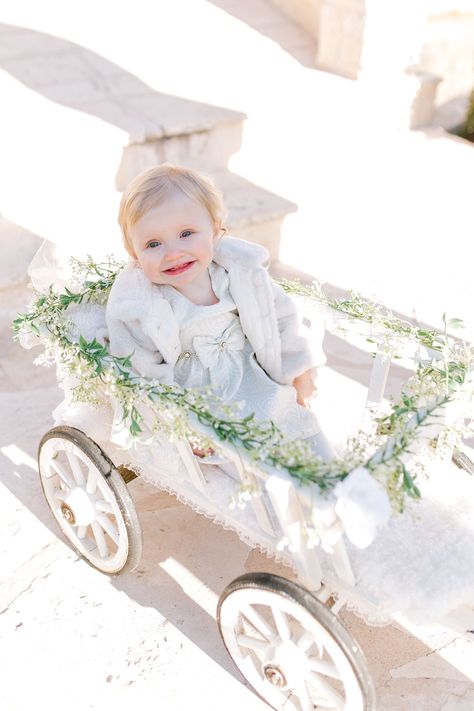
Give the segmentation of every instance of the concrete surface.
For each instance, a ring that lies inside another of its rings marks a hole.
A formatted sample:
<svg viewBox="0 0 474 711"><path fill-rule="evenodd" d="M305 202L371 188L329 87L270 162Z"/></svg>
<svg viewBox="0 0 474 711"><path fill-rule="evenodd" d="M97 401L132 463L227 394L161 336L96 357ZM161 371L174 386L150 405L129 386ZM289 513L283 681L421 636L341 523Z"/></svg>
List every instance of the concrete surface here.
<svg viewBox="0 0 474 711"><path fill-rule="evenodd" d="M264 709L268 707L252 693L227 656L214 622L217 596L232 579L245 571L268 570L291 578L293 574L164 494L136 479L130 486L144 531L144 555L137 572L109 579L78 559L59 534L40 492L35 460L38 441L51 425L51 411L61 398L52 370L34 367L35 351L26 352L11 342L7 325L29 299L18 265L43 237L56 241L71 251L109 252L118 242L114 181L126 134L115 125L48 98L25 84L7 64L8 46L3 44L0 55L2 103L0 141L0 207L6 228L2 233L0 344L1 479L0 702L4 711L23 711L34 704L46 709L176 709L193 705L211 710ZM259 0L238 13L226 12L224 2L134 2L83 2L77 8L52 0L40 3L7 0L2 7L2 21L78 44L116 64L162 92L247 113L242 146L230 163L236 173L298 204L299 212L285 219L282 238L284 269L297 268L340 287L353 287L408 316L440 325L443 310L472 324L472 268L468 255L472 235L471 182L474 148L435 130L404 134L379 123L380 109L373 96L362 99L351 82L305 67L282 42L286 25L282 18L275 42L265 31L267 2ZM364 650L378 691L377 711L469 711L474 707L473 646L437 626L407 631L395 627L371 628L347 612L343 619ZM356 426L371 358L333 337L326 342L329 361L321 382L321 409L327 433L336 440ZM396 368L390 386L393 392L408 373Z"/></svg>

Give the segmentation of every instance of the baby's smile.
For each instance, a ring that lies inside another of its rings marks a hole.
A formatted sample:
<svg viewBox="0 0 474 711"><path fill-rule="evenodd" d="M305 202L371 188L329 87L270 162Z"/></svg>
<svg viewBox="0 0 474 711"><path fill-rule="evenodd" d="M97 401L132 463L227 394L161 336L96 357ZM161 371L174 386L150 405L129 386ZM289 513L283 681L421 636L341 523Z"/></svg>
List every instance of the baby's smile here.
<svg viewBox="0 0 474 711"><path fill-rule="evenodd" d="M190 261L186 262L183 263L162 271L167 274L170 275L175 275L180 274L192 267L192 266L195 262L195 260Z"/></svg>

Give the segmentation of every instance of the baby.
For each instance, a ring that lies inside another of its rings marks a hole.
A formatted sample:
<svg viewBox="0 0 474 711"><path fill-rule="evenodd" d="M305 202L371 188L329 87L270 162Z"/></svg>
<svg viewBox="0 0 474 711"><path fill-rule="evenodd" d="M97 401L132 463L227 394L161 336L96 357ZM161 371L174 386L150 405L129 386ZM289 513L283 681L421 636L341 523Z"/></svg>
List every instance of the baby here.
<svg viewBox="0 0 474 711"><path fill-rule="evenodd" d="M112 288L107 305L107 323L112 354L118 356L131 355L133 369L145 377L155 378L164 383L194 388L206 385L226 401L240 401L242 418L253 412L258 420L272 420L285 434L308 438L318 456L331 459L333 452L309 406L316 392L315 382L316 368L327 362L320 343L311 345L302 332L304 328L292 299L271 280L264 266L269 252L259 245L224 235L228 231L224 225L226 213L221 194L209 177L191 169L166 163L140 173L129 185L120 200L119 223L131 262L118 276Z"/></svg>

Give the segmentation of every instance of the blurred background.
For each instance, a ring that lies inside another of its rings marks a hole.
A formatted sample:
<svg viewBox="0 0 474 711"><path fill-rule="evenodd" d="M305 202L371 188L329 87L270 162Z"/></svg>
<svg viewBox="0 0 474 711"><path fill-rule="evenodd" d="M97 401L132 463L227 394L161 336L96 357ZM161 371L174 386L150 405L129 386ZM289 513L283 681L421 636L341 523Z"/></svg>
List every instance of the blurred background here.
<svg viewBox="0 0 474 711"><path fill-rule="evenodd" d="M412 319L442 327L442 313L461 318L472 328L471 206L474 147L467 138L468 101L474 84L474 0L251 0L150 0L65 3L58 0L3 0L0 29L0 288L8 288L26 280L26 268L37 247L45 240L60 246L68 254L121 252L116 216L121 189L141 169L165 160L191 165L209 173L223 190L230 210L229 227L232 234L265 244L271 251L275 268L295 269L338 289L355 289Z"/></svg>

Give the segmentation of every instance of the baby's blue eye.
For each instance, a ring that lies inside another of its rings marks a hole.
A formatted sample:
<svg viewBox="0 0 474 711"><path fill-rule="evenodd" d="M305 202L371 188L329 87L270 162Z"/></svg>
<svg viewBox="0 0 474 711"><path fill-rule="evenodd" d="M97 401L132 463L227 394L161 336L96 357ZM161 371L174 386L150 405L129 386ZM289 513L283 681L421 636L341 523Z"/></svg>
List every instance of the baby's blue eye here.
<svg viewBox="0 0 474 711"><path fill-rule="evenodd" d="M189 230L186 230L181 233L181 237L184 237L189 236L193 233Z"/></svg>
<svg viewBox="0 0 474 711"><path fill-rule="evenodd" d="M147 245L148 248L154 248L161 245L161 242L154 240L152 241L150 241Z"/></svg>

